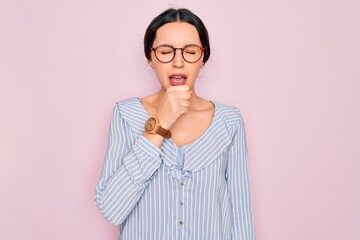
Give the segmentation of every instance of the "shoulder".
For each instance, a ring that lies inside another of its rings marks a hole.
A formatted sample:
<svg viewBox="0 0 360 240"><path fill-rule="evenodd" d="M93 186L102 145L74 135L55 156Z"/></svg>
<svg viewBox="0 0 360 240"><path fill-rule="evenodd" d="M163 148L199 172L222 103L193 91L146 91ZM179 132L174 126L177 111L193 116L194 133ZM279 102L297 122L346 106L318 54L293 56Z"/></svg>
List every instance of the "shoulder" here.
<svg viewBox="0 0 360 240"><path fill-rule="evenodd" d="M117 115L121 118L127 120L128 120L135 117L140 113L141 113L141 103L139 98L134 97L126 99L122 100L121 100L115 103L115 104L113 107L112 116Z"/></svg>
<svg viewBox="0 0 360 240"><path fill-rule="evenodd" d="M223 125L231 139L238 134L244 132L245 128L244 121L239 108L237 107L224 104L220 103L214 103L216 108L217 108L217 115L218 113L217 120L218 118L217 124L219 124Z"/></svg>
<svg viewBox="0 0 360 240"><path fill-rule="evenodd" d="M140 99L136 97L131 97L133 98L129 98L116 102L115 107L114 105L113 111L118 113L119 114L123 117L130 117L135 116L141 114L143 109L142 106Z"/></svg>
<svg viewBox="0 0 360 240"><path fill-rule="evenodd" d="M138 134L141 134L143 130L143 125L147 118L148 118L147 114L144 110L141 103L139 98L135 97L125 99L117 102L113 108L113 111L112 118L115 123L124 124L131 129Z"/></svg>
<svg viewBox="0 0 360 240"><path fill-rule="evenodd" d="M234 106L227 105L222 103L214 102L216 109L217 113L227 127L233 127L239 124L243 124L243 119L239 108Z"/></svg>
<svg viewBox="0 0 360 240"><path fill-rule="evenodd" d="M129 98L116 102L116 106L114 107L118 108L119 111L122 111L128 108L133 108L138 106L140 102L139 98L135 97L131 97L133 98Z"/></svg>

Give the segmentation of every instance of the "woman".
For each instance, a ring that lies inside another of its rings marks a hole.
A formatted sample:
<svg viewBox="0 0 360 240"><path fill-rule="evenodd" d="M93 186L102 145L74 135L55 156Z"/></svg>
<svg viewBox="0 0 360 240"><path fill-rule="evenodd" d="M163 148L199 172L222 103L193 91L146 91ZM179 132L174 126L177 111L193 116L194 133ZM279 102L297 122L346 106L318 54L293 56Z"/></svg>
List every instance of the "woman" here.
<svg viewBox="0 0 360 240"><path fill-rule="evenodd" d="M207 31L203 23L197 16L187 9L168 9L153 20L147 29L144 40L145 53L150 66L154 69L161 86L160 90L152 95L141 99L133 98L119 102L114 107L110 126L108 146L100 181L96 190L96 202L98 207L108 221L120 226L119 239L207 239L254 239L253 223L249 185L248 164L244 125L238 109L206 100L197 95L194 86L200 70L204 66L210 55L210 45Z"/></svg>

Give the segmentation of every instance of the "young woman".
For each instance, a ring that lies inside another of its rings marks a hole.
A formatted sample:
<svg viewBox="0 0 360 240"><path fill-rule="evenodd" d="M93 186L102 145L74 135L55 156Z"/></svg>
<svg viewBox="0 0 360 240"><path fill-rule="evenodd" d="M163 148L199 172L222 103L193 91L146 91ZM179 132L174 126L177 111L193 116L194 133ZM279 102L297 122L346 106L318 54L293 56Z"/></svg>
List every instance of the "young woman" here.
<svg viewBox="0 0 360 240"><path fill-rule="evenodd" d="M238 239L247 240L254 239L254 233L248 170L248 158L243 120L237 108L206 100L197 95L194 86L200 70L210 57L210 47L208 33L201 19L187 9L168 9L153 20L146 31L144 41L145 55L150 66L154 69L161 86L158 92L143 98L132 98L118 102L113 110L109 133L108 147L100 180L96 189L96 202L98 207L108 221L120 226L119 239L141 240L146 239L195 239L215 240L226 239Z"/></svg>

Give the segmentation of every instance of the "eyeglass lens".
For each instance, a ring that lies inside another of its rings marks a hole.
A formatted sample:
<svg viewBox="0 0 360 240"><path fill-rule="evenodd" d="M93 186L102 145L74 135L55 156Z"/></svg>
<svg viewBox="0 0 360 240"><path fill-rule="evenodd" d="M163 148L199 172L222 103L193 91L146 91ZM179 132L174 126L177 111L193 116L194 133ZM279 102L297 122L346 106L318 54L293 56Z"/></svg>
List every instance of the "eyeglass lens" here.
<svg viewBox="0 0 360 240"><path fill-rule="evenodd" d="M185 61L192 63L196 62L197 61L201 58L202 54L202 49L198 46L194 45L190 45L185 47L182 52L182 55ZM159 61L165 63L172 61L175 56L175 52L176 52L173 47L169 46L160 46L156 48L155 53L156 56Z"/></svg>

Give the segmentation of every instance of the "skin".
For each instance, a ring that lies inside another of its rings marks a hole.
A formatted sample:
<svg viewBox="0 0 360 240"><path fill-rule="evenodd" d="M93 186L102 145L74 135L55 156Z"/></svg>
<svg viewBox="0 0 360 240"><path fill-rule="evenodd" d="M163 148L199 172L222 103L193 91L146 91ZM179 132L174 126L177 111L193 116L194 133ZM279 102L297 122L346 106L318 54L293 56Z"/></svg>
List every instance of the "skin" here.
<svg viewBox="0 0 360 240"><path fill-rule="evenodd" d="M173 60L168 63L162 63L157 60L153 52L151 56L150 66L153 67L161 86L160 90L152 95L142 98L141 101L144 107L150 116L154 116L159 119L162 127L171 131L172 135L172 139L178 146L182 146L192 142L201 136L210 125L214 112L214 108L213 104L197 95L195 89L195 83L200 70L203 65L203 56L197 63L188 63L184 61L179 50L178 50ZM195 44L202 47L197 30L193 25L183 22L168 23L159 28L156 33L156 38L152 47L156 47L163 44L169 44L179 49L188 44ZM169 76L174 73L181 73L187 75L186 84L179 86L172 86L169 81ZM144 136L151 142L160 147L164 139L159 135L151 135L144 132Z"/></svg>

